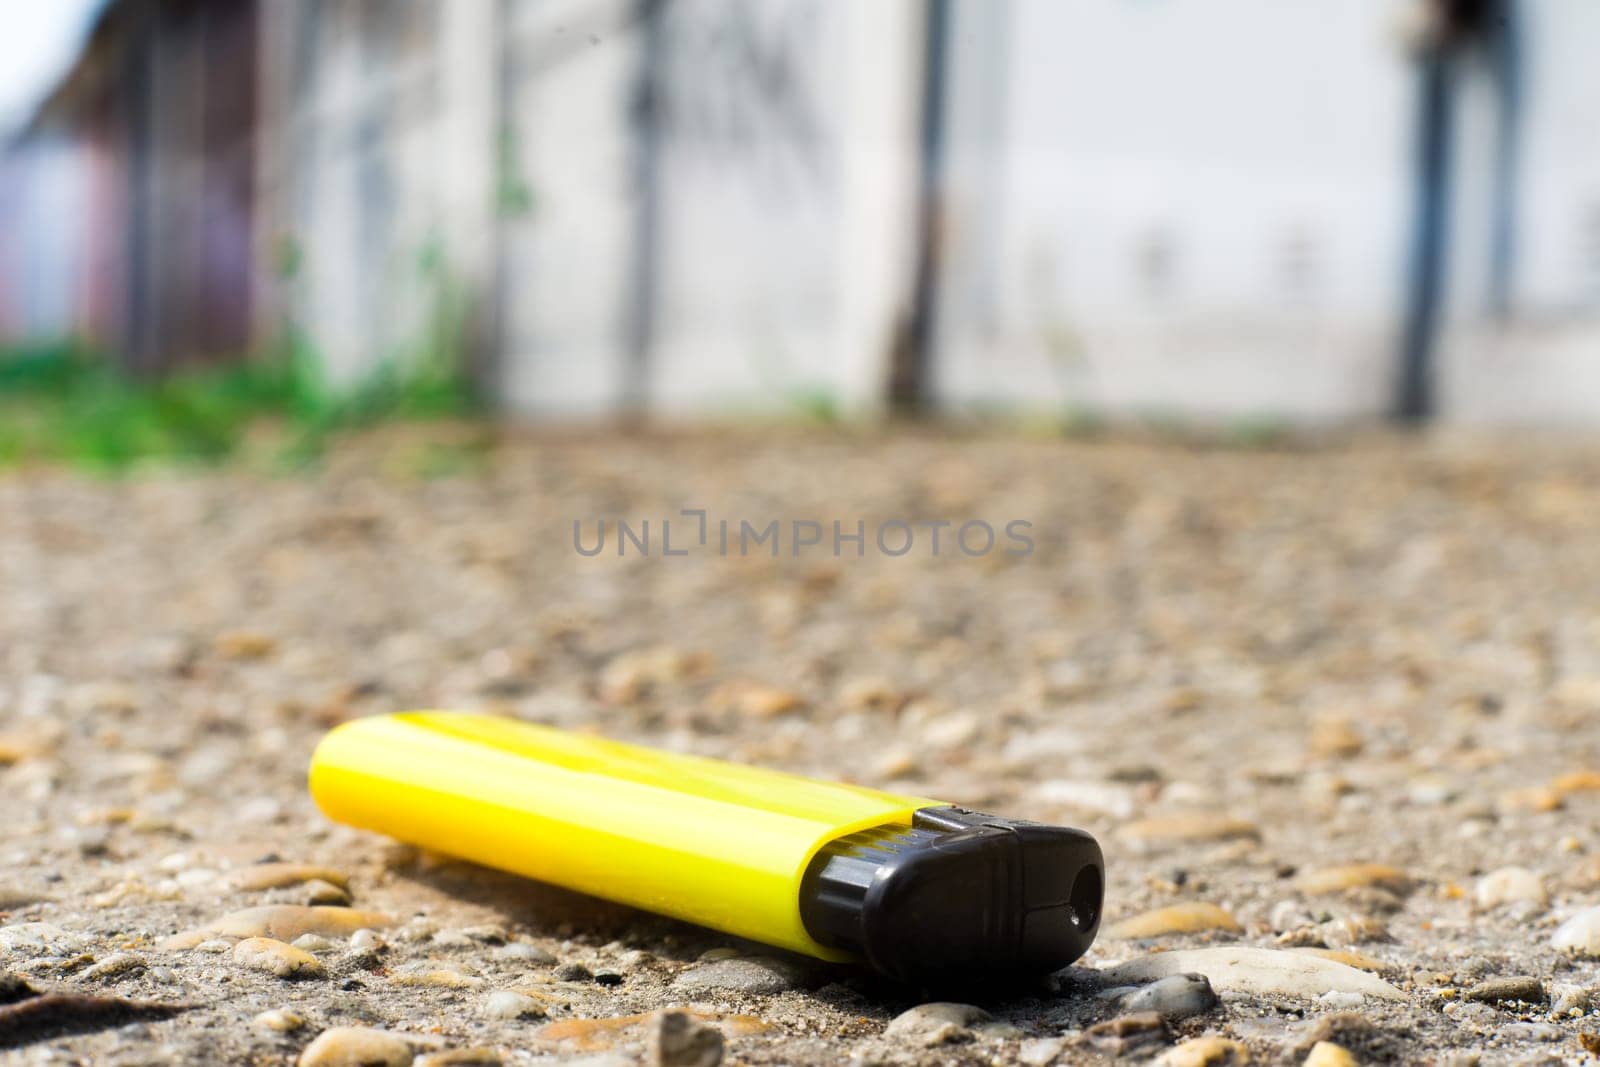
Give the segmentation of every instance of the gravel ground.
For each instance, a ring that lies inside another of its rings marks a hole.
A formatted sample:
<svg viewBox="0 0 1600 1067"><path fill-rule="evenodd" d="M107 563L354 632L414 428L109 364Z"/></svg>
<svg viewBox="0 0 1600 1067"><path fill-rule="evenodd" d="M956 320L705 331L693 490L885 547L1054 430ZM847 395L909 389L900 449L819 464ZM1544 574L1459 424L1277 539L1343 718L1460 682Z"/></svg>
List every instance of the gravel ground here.
<svg viewBox="0 0 1600 1067"><path fill-rule="evenodd" d="M0 1003L0 1056L17 1063L1004 1063L1577 1063L1600 1031L1600 825L1600 444L1588 440L1365 437L1283 449L1229 450L1132 439L1081 441L791 433L525 437L478 444L469 428L377 434L343 447L317 476L155 470L113 483L59 471L0 476ZM1101 838L1108 860L1107 925L1081 965L1027 988L954 1002L472 866L327 823L306 797L303 768L320 733L348 717L421 706L474 708L1082 826ZM717 553L717 520L821 520L825 543L793 555ZM573 519L652 519L652 554L581 556L572 545ZM921 525L906 556L883 555L872 532L888 519L951 520L937 558ZM698 506L712 523L707 546L662 557L659 521ZM968 557L949 538L972 518L993 525L997 548ZM866 555L832 556L832 520L867 523ZM1033 552L1007 556L1004 524L1028 520Z"/></svg>

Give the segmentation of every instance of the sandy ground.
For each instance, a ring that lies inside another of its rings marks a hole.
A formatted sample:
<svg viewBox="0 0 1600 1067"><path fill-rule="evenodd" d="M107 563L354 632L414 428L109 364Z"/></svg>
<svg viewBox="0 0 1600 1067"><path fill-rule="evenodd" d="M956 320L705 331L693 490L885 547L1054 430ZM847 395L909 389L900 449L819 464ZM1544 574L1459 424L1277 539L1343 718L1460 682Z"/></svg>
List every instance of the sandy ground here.
<svg viewBox="0 0 1600 1067"><path fill-rule="evenodd" d="M379 436L345 447L318 476L153 470L116 483L55 471L0 476L0 962L0 1056L17 1063L548 1063L717 1062L758 1064L1149 1062L1581 1063L1595 1043L1600 888L1600 446L1568 440L1365 439L1281 450L1204 449L1152 442L813 436L523 437L445 464L460 442L444 432ZM1106 928L1081 966L1021 990L920 1009L940 997L407 848L324 820L306 797L303 769L320 734L349 717L421 706L485 709L639 741L892 788L1092 830L1107 849ZM684 557L576 553L572 520L667 518L707 508L712 536ZM825 544L798 557L717 553L716 520L821 520ZM871 533L886 520L951 520L941 552L884 556ZM1002 542L980 557L951 550L950 531L974 517L992 523ZM1171 949L1196 950L1175 968L1208 978L1129 993ZM866 557L832 557L832 520L867 522ZM1032 554L1004 555L1004 523L1031 521Z"/></svg>

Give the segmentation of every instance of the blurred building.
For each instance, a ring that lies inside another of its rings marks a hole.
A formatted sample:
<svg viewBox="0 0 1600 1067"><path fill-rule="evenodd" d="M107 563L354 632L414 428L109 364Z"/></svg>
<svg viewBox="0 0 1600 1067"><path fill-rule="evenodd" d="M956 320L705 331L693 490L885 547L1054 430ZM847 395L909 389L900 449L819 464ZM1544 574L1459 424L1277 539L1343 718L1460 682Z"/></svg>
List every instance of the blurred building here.
<svg viewBox="0 0 1600 1067"><path fill-rule="evenodd" d="M1356 419L1392 411L1407 353L1425 352L1436 410L1456 420L1600 423L1600 46L1600 8L1588 0L1508 0L1443 62L1409 0L1317 4L1264 0L470 0L123 0L109 4L83 56L0 173L0 323L12 337L79 331L143 367L224 355L293 328L344 382L440 340L459 345L492 394L526 415L728 413L795 408L872 411L895 399L956 410Z"/></svg>
<svg viewBox="0 0 1600 1067"><path fill-rule="evenodd" d="M0 163L0 325L12 337L48 339L73 333L105 347L138 372L156 372L181 362L242 356L254 341L251 302L256 283L253 257L257 7L254 0L122 0L103 9L75 66L43 103L29 127Z"/></svg>

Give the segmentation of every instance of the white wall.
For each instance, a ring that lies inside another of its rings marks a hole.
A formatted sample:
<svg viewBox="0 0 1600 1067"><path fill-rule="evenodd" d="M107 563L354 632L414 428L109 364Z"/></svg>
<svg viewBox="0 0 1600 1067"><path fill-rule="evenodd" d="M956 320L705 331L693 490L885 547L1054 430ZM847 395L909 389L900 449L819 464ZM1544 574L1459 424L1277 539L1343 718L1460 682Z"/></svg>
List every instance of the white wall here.
<svg viewBox="0 0 1600 1067"><path fill-rule="evenodd" d="M376 49L339 8L287 0L264 6L268 20L321 13L314 59L288 85L279 211L306 253L289 301L343 380L353 380L427 324L433 282L417 260L437 240L446 269L495 311L499 391L512 410L539 417L610 414L637 403L661 414L739 414L824 401L845 411L872 411L882 397L894 328L907 309L913 242L924 5L918 0L677 0L665 8L663 114L655 154L655 258L641 271L638 100L643 40L632 0L413 0L431 34ZM1410 236L1414 85L1400 30L1405 0L955 0L934 390L947 408L1343 419L1381 415L1390 405ZM1446 329L1438 360L1445 418L1600 422L1600 71L1600 7L1587 0L1527 0L1528 86L1521 254L1512 320L1497 324L1484 313L1492 107L1483 78L1465 100ZM629 374L643 278L653 279L648 376ZM528 210L496 200L508 184L529 194Z"/></svg>
<svg viewBox="0 0 1600 1067"><path fill-rule="evenodd" d="M871 409L882 393L885 356L910 275L920 10L908 0L853 5L803 0L751 4L727 0L688 0L670 6L666 29L667 71L661 182L662 228L657 327L648 391L653 406L667 412L781 410L813 398L847 410Z"/></svg>
<svg viewBox="0 0 1600 1067"><path fill-rule="evenodd" d="M681 0L665 8L657 148L643 159L633 120L643 61L641 32L596 17L606 6L579 2L513 6L512 117L520 174L532 196L532 212L509 221L505 234L505 381L510 405L529 414L593 414L636 401L661 414L781 410L807 396L824 396L845 409L871 407L881 391L881 369L909 255L917 6L910 0L853 5L797 0L752 5L741 0ZM639 280L654 278L647 377L629 388L630 332L640 311ZM656 224L651 264L640 272L641 164L654 171ZM593 37L588 47L563 51L554 43L566 35Z"/></svg>
<svg viewBox="0 0 1600 1067"><path fill-rule="evenodd" d="M470 274L460 252L485 241L484 222L463 205L448 176L471 169L474 159L462 155L458 126L475 118L456 107L464 93L436 43L453 29L438 0L419 0L407 6L409 22L390 21L384 34L373 34L358 5L325 6L314 0L283 0L262 5L268 54L263 61L266 120L276 127L264 141L260 194L263 246L280 253L287 242L300 260L294 274L275 288L273 303L312 340L334 384L358 383L383 361L405 355L430 336L441 282ZM447 8L458 21L471 6L486 9L490 0L464 0Z"/></svg>
<svg viewBox="0 0 1600 1067"><path fill-rule="evenodd" d="M504 273L501 282L504 399L511 409L533 416L595 415L616 411L624 398L631 228L630 133L626 120L637 57L637 34L616 31L617 20L593 17L623 11L624 4L598 5L588 0L552 0L541 4L515 3L509 8L508 41L516 57L508 60L508 104L513 130L509 176L531 197L529 211L502 213Z"/></svg>
<svg viewBox="0 0 1600 1067"><path fill-rule="evenodd" d="M995 114L970 115L954 140L967 149L994 123L1004 128L992 157L1001 177L953 205L957 265L979 240L994 277L982 310L955 302L944 323L939 382L947 401L1128 412L1169 410L1205 415L1271 413L1318 417L1374 412L1384 403L1404 231L1409 88L1386 20L1392 5L1362 1L1332 5L1291 0L1020 0L1006 5L963 4L961 17L1002 21L1007 79ZM997 64L982 56L968 61L987 73Z"/></svg>
<svg viewBox="0 0 1600 1067"><path fill-rule="evenodd" d="M955 114L956 183L947 212L950 260L938 368L939 393L950 405L1227 416L1262 414L1319 420L1378 415L1389 407L1410 231L1414 88L1401 33L1406 6L1396 0L1107 0L964 2L958 8L967 25L954 66L958 99L988 98ZM1486 77L1468 78L1461 107L1446 328L1437 354L1442 417L1472 421L1600 421L1600 63L1600 6L1579 0L1525 2L1528 85L1521 197L1522 243L1512 321L1499 324L1486 315L1493 104Z"/></svg>

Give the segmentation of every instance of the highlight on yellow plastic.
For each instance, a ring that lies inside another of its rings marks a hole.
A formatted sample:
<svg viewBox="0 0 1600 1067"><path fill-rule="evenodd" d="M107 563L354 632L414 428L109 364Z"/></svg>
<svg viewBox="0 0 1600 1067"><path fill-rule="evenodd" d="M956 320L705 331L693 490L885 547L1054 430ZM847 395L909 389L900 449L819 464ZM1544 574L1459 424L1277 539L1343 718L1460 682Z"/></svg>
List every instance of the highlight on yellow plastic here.
<svg viewBox="0 0 1600 1067"><path fill-rule="evenodd" d="M387 834L411 844L832 961L849 957L814 941L803 927L799 907L802 876L815 853L835 838L874 826L909 824L916 809L942 803L695 756L669 753L490 715L436 711L416 711L356 720L335 728L320 742L310 765L310 790L317 805L333 820Z"/></svg>

